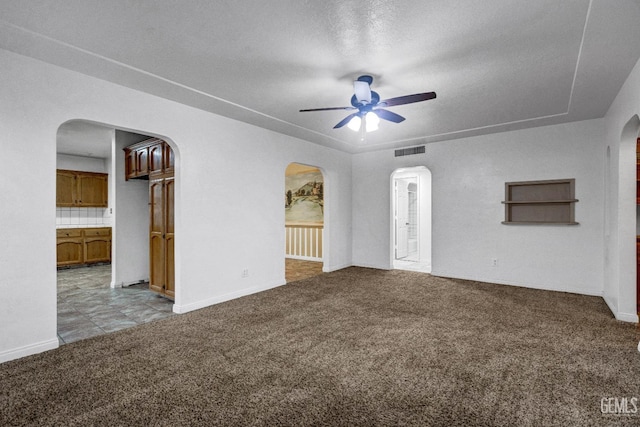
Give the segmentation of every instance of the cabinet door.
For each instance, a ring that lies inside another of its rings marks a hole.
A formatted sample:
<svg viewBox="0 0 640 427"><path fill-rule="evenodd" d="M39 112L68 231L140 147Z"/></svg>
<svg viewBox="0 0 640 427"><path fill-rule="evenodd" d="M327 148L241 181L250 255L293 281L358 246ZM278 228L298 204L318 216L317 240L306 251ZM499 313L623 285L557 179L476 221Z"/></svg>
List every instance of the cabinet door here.
<svg viewBox="0 0 640 427"><path fill-rule="evenodd" d="M81 237L79 238L58 238L57 243L57 266L63 266L74 265L83 263L83 242Z"/></svg>
<svg viewBox="0 0 640 427"><path fill-rule="evenodd" d="M162 175L164 167L163 153L163 143L159 142L149 147L149 172L150 176Z"/></svg>
<svg viewBox="0 0 640 427"><path fill-rule="evenodd" d="M125 151L125 181L136 177L136 160L135 151L125 148L124 153Z"/></svg>
<svg viewBox="0 0 640 427"><path fill-rule="evenodd" d="M84 236L84 263L111 262L111 228L88 228L83 230Z"/></svg>
<svg viewBox="0 0 640 427"><path fill-rule="evenodd" d="M164 180L165 217L165 266L166 282L165 291L167 296L171 298L175 298L175 281L174 258L174 195L175 183L173 178L168 178Z"/></svg>
<svg viewBox="0 0 640 427"><path fill-rule="evenodd" d="M143 176L148 175L149 171L149 166L148 147L143 147L135 149L135 157L136 171L135 176Z"/></svg>
<svg viewBox="0 0 640 427"><path fill-rule="evenodd" d="M174 153L170 146L166 143L163 144L164 154L164 170L165 174L169 176L173 176L174 172L174 165L175 161L174 157Z"/></svg>
<svg viewBox="0 0 640 427"><path fill-rule="evenodd" d="M78 205L84 207L108 207L108 180L106 175L100 174L84 174L80 173L77 178L78 186Z"/></svg>
<svg viewBox="0 0 640 427"><path fill-rule="evenodd" d="M164 184L162 179L151 181L149 186L150 214L150 235L149 239L150 247L150 261L150 275L149 288L156 292L163 293L166 287L165 276L165 259L164 212Z"/></svg>
<svg viewBox="0 0 640 427"><path fill-rule="evenodd" d="M111 258L111 241L110 237L96 237L94 238L85 238L84 243L84 259L85 263L110 262Z"/></svg>
<svg viewBox="0 0 640 427"><path fill-rule="evenodd" d="M63 207L70 207L76 205L77 196L76 191L77 187L76 180L76 174L71 171L57 170L56 173L56 206Z"/></svg>

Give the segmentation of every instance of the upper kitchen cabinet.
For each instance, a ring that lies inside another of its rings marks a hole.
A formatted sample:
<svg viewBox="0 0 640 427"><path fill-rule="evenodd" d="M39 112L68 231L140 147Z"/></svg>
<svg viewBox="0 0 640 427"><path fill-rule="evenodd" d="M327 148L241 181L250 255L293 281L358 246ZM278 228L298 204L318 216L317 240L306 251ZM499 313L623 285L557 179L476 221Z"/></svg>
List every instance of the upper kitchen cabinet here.
<svg viewBox="0 0 640 427"><path fill-rule="evenodd" d="M174 153L166 142L157 138L151 138L124 148L125 156L125 179L145 179L145 180L169 176L173 176L174 166Z"/></svg>
<svg viewBox="0 0 640 427"><path fill-rule="evenodd" d="M69 207L76 206L77 192L76 173L72 171L62 170L56 170L56 206L61 207Z"/></svg>
<svg viewBox="0 0 640 427"><path fill-rule="evenodd" d="M108 207L108 174L57 169L56 174L56 206L61 207Z"/></svg>
<svg viewBox="0 0 640 427"><path fill-rule="evenodd" d="M126 180L138 178L148 179L149 169L149 146L143 142L135 144L124 149L125 153L125 175Z"/></svg>

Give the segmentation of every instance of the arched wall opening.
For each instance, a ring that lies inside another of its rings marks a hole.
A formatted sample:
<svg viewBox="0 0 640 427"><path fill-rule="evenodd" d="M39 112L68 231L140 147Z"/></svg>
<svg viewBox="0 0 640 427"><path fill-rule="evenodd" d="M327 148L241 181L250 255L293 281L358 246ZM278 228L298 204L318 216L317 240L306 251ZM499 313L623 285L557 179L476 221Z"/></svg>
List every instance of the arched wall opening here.
<svg viewBox="0 0 640 427"><path fill-rule="evenodd" d="M403 269L430 273L432 269L432 179L430 170L423 166L397 169L391 174L391 224L391 260L390 265L395 269Z"/></svg>
<svg viewBox="0 0 640 427"><path fill-rule="evenodd" d="M284 196L285 226L285 278L287 283L320 274L324 269L324 261L327 256L327 246L324 239L326 226L325 191L326 185L325 178L326 174L320 168L316 166L293 162L288 165L285 170L285 191Z"/></svg>
<svg viewBox="0 0 640 427"><path fill-rule="evenodd" d="M640 132L640 118L635 114L624 126L621 134L618 164L618 198L616 207L618 228L617 238L618 260L617 272L618 280L616 292L617 296L617 312L625 314L638 313L637 300L637 248L636 241L639 234L638 228L637 177L637 142Z"/></svg>
<svg viewBox="0 0 640 427"><path fill-rule="evenodd" d="M60 208L56 207L56 227L102 227L111 229L110 268L110 280L108 284L112 289L148 283L150 274L150 261L149 226L150 222L149 199L149 180L125 180L125 157L123 148L149 138L159 138L166 142L171 148L174 158L173 162L177 177L179 169L180 156L175 142L169 138L146 131L127 129L108 124L78 119L67 121L59 126L56 138L56 169L68 169L82 171L108 173L108 207L92 209L69 208L63 215ZM178 260L179 246L175 245L173 253L173 269L175 288L174 303L179 304L181 291ZM178 211L179 197L174 200L173 212ZM172 302L167 299L167 306L171 308Z"/></svg>

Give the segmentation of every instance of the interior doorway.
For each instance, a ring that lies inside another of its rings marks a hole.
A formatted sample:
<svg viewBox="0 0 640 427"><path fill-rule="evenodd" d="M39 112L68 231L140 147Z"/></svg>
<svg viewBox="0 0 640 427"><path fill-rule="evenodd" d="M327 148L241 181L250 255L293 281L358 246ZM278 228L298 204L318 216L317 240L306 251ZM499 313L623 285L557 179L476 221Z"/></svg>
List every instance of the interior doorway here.
<svg viewBox="0 0 640 427"><path fill-rule="evenodd" d="M318 167L296 163L290 163L285 170L285 192L284 197L285 219L285 278L287 283L321 274L323 270L324 248L324 218L325 182L323 173Z"/></svg>
<svg viewBox="0 0 640 427"><path fill-rule="evenodd" d="M636 312L640 317L640 136L636 141Z"/></svg>
<svg viewBox="0 0 640 427"><path fill-rule="evenodd" d="M391 223L392 233L391 251L393 268L431 273L431 172L425 167L414 167L395 170L391 177L392 219Z"/></svg>
<svg viewBox="0 0 640 427"><path fill-rule="evenodd" d="M149 181L125 181L125 160L122 148L151 137L117 129L112 126L79 120L72 120L61 125L57 131L56 164L56 188L57 328L59 343L64 344L123 329L174 315L173 302L149 290L149 230L150 224L149 201ZM96 194L97 190L100 197L88 197ZM87 197L91 202L90 207L86 202Z"/></svg>

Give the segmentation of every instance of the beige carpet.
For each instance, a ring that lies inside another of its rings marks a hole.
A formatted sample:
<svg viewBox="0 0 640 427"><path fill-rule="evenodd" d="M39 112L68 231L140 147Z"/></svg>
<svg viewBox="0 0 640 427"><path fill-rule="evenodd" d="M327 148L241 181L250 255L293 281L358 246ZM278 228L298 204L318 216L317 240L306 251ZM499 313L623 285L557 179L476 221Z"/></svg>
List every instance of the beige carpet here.
<svg viewBox="0 0 640 427"><path fill-rule="evenodd" d="M124 426L235 425L312 425L529 426L640 425L640 414L601 414L602 398L640 397L640 355L636 348L639 337L635 326L615 321L601 298L438 278L414 272L351 268L295 282L276 289L160 321L66 345L56 350L0 365L0 425L120 425Z"/></svg>

